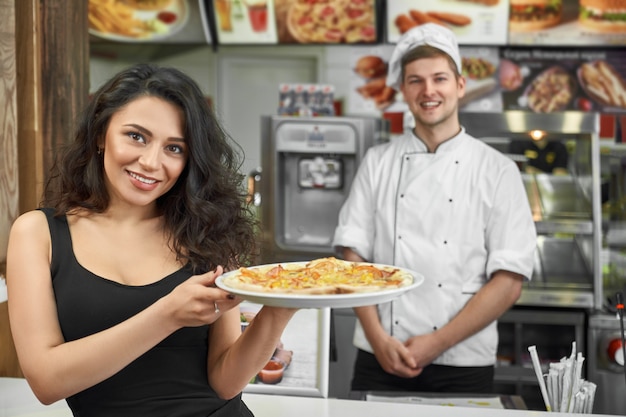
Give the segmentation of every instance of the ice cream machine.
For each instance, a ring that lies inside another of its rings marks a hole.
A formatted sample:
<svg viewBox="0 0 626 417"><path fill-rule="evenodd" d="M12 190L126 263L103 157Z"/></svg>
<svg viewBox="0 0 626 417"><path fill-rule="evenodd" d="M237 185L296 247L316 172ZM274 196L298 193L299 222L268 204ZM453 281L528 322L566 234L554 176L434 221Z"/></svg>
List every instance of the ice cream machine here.
<svg viewBox="0 0 626 417"><path fill-rule="evenodd" d="M388 122L382 118L368 117L311 117L263 116L261 122L262 131L260 197L258 204L262 229L261 263L269 263L306 260L334 254L331 244L340 209L348 194L359 164L367 148L388 140Z"/></svg>

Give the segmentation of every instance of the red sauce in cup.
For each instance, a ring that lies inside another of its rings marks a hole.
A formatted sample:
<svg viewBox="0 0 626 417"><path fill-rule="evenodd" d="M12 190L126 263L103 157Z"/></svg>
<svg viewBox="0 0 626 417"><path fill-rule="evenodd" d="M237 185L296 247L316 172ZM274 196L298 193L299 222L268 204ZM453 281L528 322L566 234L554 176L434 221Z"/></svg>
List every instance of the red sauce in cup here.
<svg viewBox="0 0 626 417"><path fill-rule="evenodd" d="M157 19L158 19L164 23L168 24L172 24L173 23L177 20L177 16L175 13L168 11L163 11L159 13L158 12Z"/></svg>
<svg viewBox="0 0 626 417"><path fill-rule="evenodd" d="M282 381L284 368L284 365L280 362L274 360L270 360L263 369L259 372L258 377L259 381L266 384L276 384Z"/></svg>

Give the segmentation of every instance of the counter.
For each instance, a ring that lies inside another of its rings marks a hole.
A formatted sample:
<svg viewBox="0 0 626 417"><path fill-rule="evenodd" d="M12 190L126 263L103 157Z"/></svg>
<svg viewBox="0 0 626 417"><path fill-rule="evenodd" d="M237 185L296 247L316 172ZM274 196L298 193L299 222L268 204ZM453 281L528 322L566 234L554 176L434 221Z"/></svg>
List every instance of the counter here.
<svg viewBox="0 0 626 417"><path fill-rule="evenodd" d="M537 411L456 407L351 400L322 398L256 394L244 393L244 400L256 417L289 417L293 416L304 417L377 417L388 415L396 417L413 417L417 415L426 415L436 417L536 417L544 414ZM63 400L49 406L43 406L37 401L24 379L14 378L0 378L0 417L72 417L71 412ZM552 413L550 415L585 416L589 417L601 415Z"/></svg>

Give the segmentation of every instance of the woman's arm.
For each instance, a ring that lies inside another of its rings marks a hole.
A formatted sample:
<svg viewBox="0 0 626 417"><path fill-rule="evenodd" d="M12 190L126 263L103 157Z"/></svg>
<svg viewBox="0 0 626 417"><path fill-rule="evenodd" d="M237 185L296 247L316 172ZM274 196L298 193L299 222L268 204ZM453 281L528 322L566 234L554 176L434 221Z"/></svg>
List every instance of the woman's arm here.
<svg viewBox="0 0 626 417"><path fill-rule="evenodd" d="M297 309L280 308L264 306L256 315L254 319L242 334L238 309L234 309L224 314L210 329L208 371L210 385L221 398L229 399L240 393L249 382L267 363L276 349L285 328Z"/></svg>
<svg viewBox="0 0 626 417"><path fill-rule="evenodd" d="M16 220L10 233L7 257L7 280L9 296L9 313L12 332L22 370L37 398L44 404L49 404L72 395L109 378L180 327L211 323L219 317L214 311L214 299L223 299L224 311L235 306L238 301L226 299L227 294L219 289L209 288L220 271L193 277L169 294L138 314L119 324L101 332L70 342L65 341L59 324L50 271L51 245L48 225L44 213L36 211L24 214Z"/></svg>

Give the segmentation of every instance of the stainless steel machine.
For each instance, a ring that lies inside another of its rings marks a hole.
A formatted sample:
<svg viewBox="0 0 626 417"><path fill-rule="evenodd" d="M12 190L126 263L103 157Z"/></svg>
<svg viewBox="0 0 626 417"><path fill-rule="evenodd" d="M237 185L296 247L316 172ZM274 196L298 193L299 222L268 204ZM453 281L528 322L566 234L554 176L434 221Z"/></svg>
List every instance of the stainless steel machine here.
<svg viewBox="0 0 626 417"><path fill-rule="evenodd" d="M617 314L611 314L607 313L592 314L589 320L589 348L587 358L588 380L592 381L597 384L597 388L594 406L594 413L605 414L626 415L626 386L624 370L624 354L622 348L623 341L621 333L621 326Z"/></svg>
<svg viewBox="0 0 626 417"><path fill-rule="evenodd" d="M334 254L331 244L340 209L347 196L360 161L369 147L388 140L388 122L382 118L364 117L310 117L264 116L261 121L261 167L257 205L262 227L261 263L270 263L308 260Z"/></svg>

